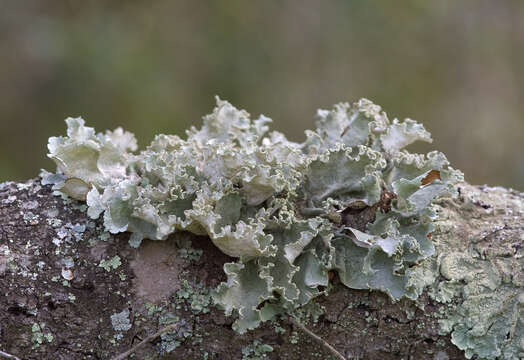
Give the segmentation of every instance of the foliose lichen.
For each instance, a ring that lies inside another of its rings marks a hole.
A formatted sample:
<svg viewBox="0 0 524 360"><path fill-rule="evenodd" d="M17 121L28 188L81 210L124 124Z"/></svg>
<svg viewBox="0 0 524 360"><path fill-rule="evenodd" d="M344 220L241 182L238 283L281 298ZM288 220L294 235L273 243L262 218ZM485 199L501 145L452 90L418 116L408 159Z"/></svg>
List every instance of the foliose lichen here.
<svg viewBox="0 0 524 360"><path fill-rule="evenodd" d="M429 295L436 300L450 305L440 321L442 334L451 333L451 342L464 351L466 358L487 359L524 359L524 247L524 234L518 230L522 225L519 221L524 213L522 202L511 196L505 191L500 191L492 198L489 206L474 206L475 200L469 192L463 192L460 213L452 206L434 205L440 216L436 224L439 230L436 237L438 256L425 261L436 264L439 270L434 274L440 278L432 284L429 290ZM449 235L455 226L454 221L459 216L464 217L464 213L469 216L461 222L461 228L469 228L465 233L472 234L466 239ZM505 214L498 217L492 217L492 211Z"/></svg>
<svg viewBox="0 0 524 360"><path fill-rule="evenodd" d="M121 264L120 256L116 255L115 256L108 260L104 259L100 261L99 266L100 267L101 267L108 272L110 272L112 268L113 269L117 269Z"/></svg>
<svg viewBox="0 0 524 360"><path fill-rule="evenodd" d="M31 327L32 335L31 339L33 344L33 348L37 348L44 343L44 340L50 343L53 341L54 337L52 333L48 332L44 333L45 325L45 323L38 323L34 322Z"/></svg>
<svg viewBox="0 0 524 360"><path fill-rule="evenodd" d="M268 132L269 117L261 116L254 121L246 111L237 109L227 102L217 99L217 105L212 114L205 117L202 129L190 128L185 139L172 135L158 135L146 149L136 154L137 144L133 135L120 129L98 134L80 118L67 118L67 136L49 138L49 157L57 163L57 174L44 173L45 181L64 194L87 202L89 216L94 219L102 216L106 230L112 233L131 231L130 245L138 246L143 238L163 241L173 232L181 230L207 236L223 252L237 260L223 265L228 280L217 287L213 300L230 314L234 311L239 315L233 326L240 334L279 314L296 309L328 290L329 272L336 272L344 285L354 289L374 289L386 292L395 301L403 297L416 299L427 284L424 272L413 266L432 256L435 250L431 237L435 215L430 206L433 199L454 193L453 185L463 179L462 174L450 167L444 154L434 151L425 155L408 153L404 147L418 140L431 142L430 135L423 126L410 119L390 121L380 107L365 98L352 105L343 102L330 110L319 110L316 130L306 132L305 142L291 142L280 132Z"/></svg>
<svg viewBox="0 0 524 360"><path fill-rule="evenodd" d="M123 310L122 312L111 315L110 319L114 330L117 331L124 331L124 332L128 330L132 327L129 317L130 314L128 310Z"/></svg>
<svg viewBox="0 0 524 360"><path fill-rule="evenodd" d="M254 340L252 344L243 348L242 351L242 360L262 360L267 358L267 353L273 352L273 347L267 344L262 344L259 340Z"/></svg>

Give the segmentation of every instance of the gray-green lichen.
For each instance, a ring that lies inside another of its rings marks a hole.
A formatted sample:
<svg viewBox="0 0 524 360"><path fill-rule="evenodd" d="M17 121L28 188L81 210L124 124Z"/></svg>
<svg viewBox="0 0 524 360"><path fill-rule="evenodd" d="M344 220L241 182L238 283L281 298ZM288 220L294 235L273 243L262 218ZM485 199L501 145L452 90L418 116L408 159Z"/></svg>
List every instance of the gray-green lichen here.
<svg viewBox="0 0 524 360"><path fill-rule="evenodd" d="M110 319L114 330L117 331L124 331L124 332L128 330L132 327L129 317L130 314L128 310L123 310L122 312L111 315Z"/></svg>
<svg viewBox="0 0 524 360"><path fill-rule="evenodd" d="M267 353L273 352L273 347L267 344L263 344L258 340L254 340L252 344L243 348L242 351L242 360L262 360L267 358Z"/></svg>
<svg viewBox="0 0 524 360"><path fill-rule="evenodd" d="M101 267L108 272L112 270L110 269L117 269L121 264L120 256L116 255L115 256L108 260L104 259L100 261L99 266L100 267Z"/></svg>
<svg viewBox="0 0 524 360"><path fill-rule="evenodd" d="M31 328L32 335L31 339L33 344L33 348L38 348L45 340L49 343L53 342L54 336L49 332L44 333L45 325L44 323L39 323L41 324L34 322Z"/></svg>
<svg viewBox="0 0 524 360"><path fill-rule="evenodd" d="M442 333L451 333L451 342L464 351L467 358L490 359L524 359L524 255L523 250L524 235L521 220L524 213L524 205L506 191L499 190L490 200L490 204L475 205L479 200L465 191L460 212L451 206L434 205L439 214L436 236L437 251L438 256L425 261L437 265L440 275L439 280L433 283L429 293L436 300L450 305L440 322ZM454 221L458 216L464 219L461 225L470 236L466 239L448 235L452 232L456 232ZM493 212L498 212L498 218L493 218ZM494 193L498 189L490 189Z"/></svg>
<svg viewBox="0 0 524 360"><path fill-rule="evenodd" d="M423 126L410 119L390 121L379 106L363 99L352 105L345 103L337 105L331 110L318 110L317 130L307 132L303 143L288 141L282 133L268 131L269 118L262 116L252 122L248 113L220 99L213 113L205 117L202 129L190 128L185 139L172 135L158 135L146 149L138 153L135 136L120 129L97 134L79 118L66 120L68 128L66 137L49 138L49 157L57 163L57 174L43 173L45 181L64 194L87 202L89 216L94 219L102 216L106 230L112 233L131 231L130 245L137 247L142 239L164 240L173 232L181 230L207 236L223 252L237 260L223 266L228 279L216 289L213 300L230 314L234 311L240 316L233 326L240 334L281 313L291 311L307 303L313 298L328 291L328 273L336 270L343 284L353 289L374 289L384 291L395 301L403 297L416 299L433 278L427 274L432 270L418 265L435 254L435 248L431 236L435 214L430 205L433 199L454 193L453 185L462 180L462 174L450 167L444 155L435 151L426 155L414 154L402 149L416 140L431 141L430 135Z"/></svg>

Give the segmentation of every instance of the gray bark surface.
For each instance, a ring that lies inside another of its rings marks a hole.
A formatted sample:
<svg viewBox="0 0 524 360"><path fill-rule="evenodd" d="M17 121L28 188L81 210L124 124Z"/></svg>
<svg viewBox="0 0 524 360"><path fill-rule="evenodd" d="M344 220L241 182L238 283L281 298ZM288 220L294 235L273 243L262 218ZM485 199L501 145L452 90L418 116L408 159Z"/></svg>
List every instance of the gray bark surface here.
<svg viewBox="0 0 524 360"><path fill-rule="evenodd" d="M102 220L89 220L83 203L53 195L50 186L42 186L37 178L22 184L4 183L0 187L0 351L25 360L40 359L109 359L123 352L168 324L176 323L175 329L139 349L134 355L136 359L330 359L331 354L287 320L268 321L259 328L240 336L230 328L235 318L226 316L211 304L208 291L226 279L221 266L232 259L222 253L205 237L198 237L185 233L176 234L166 241L144 241L137 250L128 245L129 234L109 235L103 231ZM330 296L317 298L314 304L304 309L301 320L307 327L330 344L348 359L431 359L438 360L465 359L463 352L453 345L449 334L441 335L438 315L442 306L424 293L417 302L405 300L393 304L383 293L348 289L333 275ZM466 184L459 184L460 196L456 199L441 200L439 205L453 213L453 226L447 230L446 236L455 236L465 240L498 232L497 236L486 236L486 241L498 241L499 236L521 238L518 246L522 247L524 197L522 193L500 188L477 187ZM481 228L469 226L472 218L481 219ZM520 204L519 210L514 208L515 202ZM273 347L270 352L263 344ZM500 223L508 225L500 230Z"/></svg>

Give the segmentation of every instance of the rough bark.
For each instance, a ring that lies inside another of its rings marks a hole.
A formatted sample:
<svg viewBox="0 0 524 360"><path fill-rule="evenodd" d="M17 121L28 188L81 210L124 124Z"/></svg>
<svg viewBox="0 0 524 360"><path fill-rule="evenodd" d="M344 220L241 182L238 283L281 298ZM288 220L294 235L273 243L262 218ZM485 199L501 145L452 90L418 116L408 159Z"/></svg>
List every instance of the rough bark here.
<svg viewBox="0 0 524 360"><path fill-rule="evenodd" d="M53 196L49 186L42 186L39 180L32 180L23 184L5 183L0 186L0 351L25 359L109 359L123 352L168 324L176 323L174 330L140 348L133 358L143 359L330 359L330 354L290 322L283 320L267 322L261 327L242 336L230 329L233 319L211 305L208 291L226 279L221 267L231 259L216 249L207 238L180 233L165 241L145 241L137 250L128 245L128 234L110 235L103 231L102 221L89 220L82 203ZM302 320L306 326L334 347L348 359L465 359L463 353L451 343L449 335L440 335L438 317L441 305L424 293L417 302L407 301L392 303L383 293L347 289L333 276L331 295L319 298L302 312ZM501 224L507 225L499 236L521 238L518 246L522 247L524 197L522 193L500 188L475 187L467 184L461 184L458 199L441 201L439 206L451 210L453 226L448 227L446 235L459 237L465 241L484 234L499 232ZM498 236L490 236L485 241L498 241ZM262 345L271 345L272 352Z"/></svg>

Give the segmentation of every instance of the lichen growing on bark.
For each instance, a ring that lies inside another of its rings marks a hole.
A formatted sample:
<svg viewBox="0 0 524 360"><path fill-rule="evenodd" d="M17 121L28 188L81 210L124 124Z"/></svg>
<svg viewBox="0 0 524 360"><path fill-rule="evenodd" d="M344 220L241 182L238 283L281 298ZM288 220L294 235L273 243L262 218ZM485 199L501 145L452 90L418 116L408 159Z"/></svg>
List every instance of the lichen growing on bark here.
<svg viewBox="0 0 524 360"><path fill-rule="evenodd" d="M465 351L465 355L468 359L476 356L480 359L524 359L524 233L515 231L520 226L524 212L523 203L501 189L492 188L485 196L489 198L489 203L479 203L478 197L462 195L460 212L467 214L463 221L464 233L473 234L465 238L448 235L454 225L454 221L458 213L457 208L450 206L434 205L439 215L436 225L438 229L436 240L438 256L427 260L426 263L435 265L441 271L433 276L439 278L430 286L430 295L438 301L449 304L448 309L440 321L442 333L451 333L451 340L456 346ZM499 216L496 222L491 221L487 227L485 218L492 218L495 211Z"/></svg>
<svg viewBox="0 0 524 360"><path fill-rule="evenodd" d="M175 231L184 230L199 235L207 235L221 251L237 260L223 266L228 279L215 290L214 299L229 315L234 311L240 316L233 326L240 333L256 327L263 321L306 304L313 298L328 291L330 271L337 272L342 284L354 289L374 289L386 292L394 301L403 297L417 299L424 287L433 284L436 275L427 271L427 262L436 254L432 235L436 215L431 202L436 198L454 193L453 185L462 180L462 173L451 168L443 154L434 151L426 155L414 154L402 149L416 140L431 141L430 135L421 125L410 119L390 121L377 105L364 99L352 105L339 103L330 111L318 110L317 130L307 132L303 143L290 142L278 131L267 134L269 118L262 116L252 122L248 113L218 99L214 113L205 117L203 127L190 129L185 140L173 135L158 135L146 149L137 154L135 136L120 129L103 134L85 126L83 119L67 119L68 136L49 138L49 155L57 164L57 174L44 173L45 182L55 183L55 189L74 198L87 201L89 217L96 218L103 215L105 228L112 233L131 231L131 246L138 246L143 238L164 240ZM454 335L459 336L458 324L453 323Z"/></svg>
<svg viewBox="0 0 524 360"><path fill-rule="evenodd" d="M263 116L252 122L248 113L237 109L227 102L219 100L213 114L205 116L203 128L188 130L186 141L176 136L158 135L147 149L137 154L130 153L137 148L133 135L121 130L97 134L80 119L67 119L68 136L49 138L49 155L57 164L57 172L55 188L75 198L87 200L89 217L96 218L103 214L106 229L113 233L132 231L131 245L137 246L143 237L164 241L173 231L182 230L208 235L215 245L228 255L239 259L223 266L229 280L216 290L215 300L229 314L234 310L240 315L234 326L240 333L255 327L262 321L305 304L312 298L326 291L329 270L336 270L345 286L357 289L378 289L386 292L395 300L405 297L416 299L424 284L410 267L435 253L432 242L428 237L432 230L430 202L438 196L452 192L452 185L463 178L461 173L450 168L444 154L432 152L426 156L399 150L416 140L432 141L424 127L411 120L390 122L381 108L366 99L352 105L339 103L332 111L319 110L316 131L307 131L304 143L291 142L278 132L267 133L270 120ZM371 213L366 227L351 222L362 210Z"/></svg>

